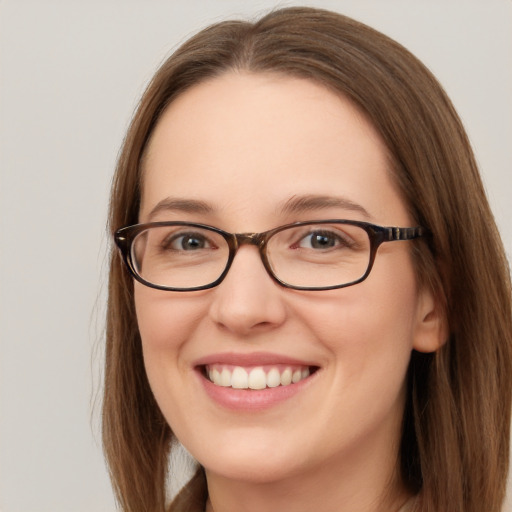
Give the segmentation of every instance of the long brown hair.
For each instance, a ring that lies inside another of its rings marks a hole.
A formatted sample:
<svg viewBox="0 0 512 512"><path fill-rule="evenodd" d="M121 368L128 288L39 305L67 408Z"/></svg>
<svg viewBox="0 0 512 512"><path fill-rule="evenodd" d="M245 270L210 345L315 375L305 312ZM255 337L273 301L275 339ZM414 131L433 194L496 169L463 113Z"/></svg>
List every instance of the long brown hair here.
<svg viewBox="0 0 512 512"><path fill-rule="evenodd" d="M145 92L124 141L113 183L109 221L110 231L137 222L141 190L141 161L147 141L166 106L191 86L231 70L278 73L311 79L348 98L365 111L383 138L393 158L393 175L414 220L434 233L430 242L416 244L415 261L419 281L432 289L449 322L449 341L436 353L427 355L413 352L408 375L408 393L400 452L402 479L420 497L417 510L424 512L499 512L504 498L508 466L512 373L512 313L510 276L505 255L465 131L449 99L431 73L402 46L371 28L338 14L313 8L287 8L270 13L255 23L236 21L214 24L189 40L162 65ZM103 421L103 441L115 492L124 512L165 511L165 490L172 433L156 404L145 374L133 300L133 284L115 250L111 253ZM189 493L189 499L204 503L204 491Z"/></svg>

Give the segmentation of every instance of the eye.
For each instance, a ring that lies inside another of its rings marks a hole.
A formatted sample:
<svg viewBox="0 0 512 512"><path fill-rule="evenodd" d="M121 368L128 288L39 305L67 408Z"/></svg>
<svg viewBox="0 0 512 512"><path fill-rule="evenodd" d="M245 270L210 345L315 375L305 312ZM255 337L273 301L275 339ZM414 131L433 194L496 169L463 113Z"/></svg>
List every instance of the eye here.
<svg viewBox="0 0 512 512"><path fill-rule="evenodd" d="M181 234L176 234L164 241L163 246L167 249L178 251L195 251L203 249L209 249L213 248L213 244L209 241L207 237L200 233L179 233Z"/></svg>
<svg viewBox="0 0 512 512"><path fill-rule="evenodd" d="M297 245L298 247L310 249L328 249L342 245L349 246L348 242L337 234L331 231L321 230L323 231L316 231L309 233L300 240Z"/></svg>

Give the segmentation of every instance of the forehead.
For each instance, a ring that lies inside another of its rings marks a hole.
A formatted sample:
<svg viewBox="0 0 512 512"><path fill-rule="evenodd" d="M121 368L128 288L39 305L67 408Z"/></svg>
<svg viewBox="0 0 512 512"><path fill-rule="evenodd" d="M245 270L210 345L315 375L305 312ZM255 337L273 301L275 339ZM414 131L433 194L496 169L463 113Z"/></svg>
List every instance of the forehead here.
<svg viewBox="0 0 512 512"><path fill-rule="evenodd" d="M255 209L273 215L277 204L299 195L340 195L358 203L365 202L377 217L383 205L401 201L389 177L389 154L379 135L363 113L345 98L312 81L272 74L233 73L220 76L192 87L170 104L160 119L149 142L143 167L143 193L140 218L143 222L153 207L168 196L202 201L213 205L213 210L247 217ZM383 200L371 203L372 191L378 190Z"/></svg>

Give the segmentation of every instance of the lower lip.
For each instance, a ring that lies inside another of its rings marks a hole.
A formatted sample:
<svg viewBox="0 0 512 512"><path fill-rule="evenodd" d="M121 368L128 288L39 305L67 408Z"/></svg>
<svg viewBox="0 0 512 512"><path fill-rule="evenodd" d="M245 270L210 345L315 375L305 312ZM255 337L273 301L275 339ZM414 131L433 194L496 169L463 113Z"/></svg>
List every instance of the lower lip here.
<svg viewBox="0 0 512 512"><path fill-rule="evenodd" d="M316 373L313 374L297 383L286 386L280 386L273 388L266 388L262 390L236 389L216 385L208 379L199 371L199 376L202 384L206 392L211 399L218 404L226 408L239 411L259 411L273 407L295 396L308 386Z"/></svg>

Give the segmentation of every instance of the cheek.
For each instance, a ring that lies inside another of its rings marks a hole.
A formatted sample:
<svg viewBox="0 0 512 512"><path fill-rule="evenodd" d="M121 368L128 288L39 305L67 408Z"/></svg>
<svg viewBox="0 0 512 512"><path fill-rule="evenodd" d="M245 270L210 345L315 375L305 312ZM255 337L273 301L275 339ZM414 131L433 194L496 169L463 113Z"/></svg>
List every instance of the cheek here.
<svg viewBox="0 0 512 512"><path fill-rule="evenodd" d="M134 295L137 319L141 337L145 369L150 386L158 404L169 425L179 425L184 422L183 415L195 413L189 387L184 385L190 378L190 359L187 355L188 346L187 342L191 337L204 314L201 297L191 297L184 294L177 295L169 292L155 290L136 283Z"/></svg>
<svg viewBox="0 0 512 512"><path fill-rule="evenodd" d="M178 297L176 293L155 290L136 283L134 293L136 315L144 349L149 352L172 349L179 350L194 327L205 314L200 300L196 297L191 297L181 293Z"/></svg>
<svg viewBox="0 0 512 512"><path fill-rule="evenodd" d="M414 343L418 301L416 281L412 267L405 257L402 265L386 266L386 259L382 257L382 264L377 264L367 280L350 288L330 292L315 300L305 300L301 306L303 318L307 318L308 328L331 353L333 364L338 365L339 375L351 382L366 380L369 385L379 386L379 381L388 383L395 388L402 385Z"/></svg>
<svg viewBox="0 0 512 512"><path fill-rule="evenodd" d="M200 299L196 296L193 300L189 297L152 289L136 284L134 296L138 324L141 337L144 361L147 377L156 399L164 415L168 416L169 412L176 409L177 402L181 399L176 389L176 385L190 370L190 358L187 358L187 343L204 314Z"/></svg>
<svg viewBox="0 0 512 512"><path fill-rule="evenodd" d="M308 318L311 329L317 333L321 339L330 339L334 349L342 346L336 340L344 340L344 345L357 347L362 350L374 350L378 347L385 348L386 343L399 347L401 341L411 346L414 330L414 322L417 298L413 290L391 282L377 286L369 280L350 289L342 290L337 297L334 293L331 299L323 298L317 301L307 300L301 309L303 318Z"/></svg>

